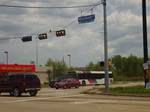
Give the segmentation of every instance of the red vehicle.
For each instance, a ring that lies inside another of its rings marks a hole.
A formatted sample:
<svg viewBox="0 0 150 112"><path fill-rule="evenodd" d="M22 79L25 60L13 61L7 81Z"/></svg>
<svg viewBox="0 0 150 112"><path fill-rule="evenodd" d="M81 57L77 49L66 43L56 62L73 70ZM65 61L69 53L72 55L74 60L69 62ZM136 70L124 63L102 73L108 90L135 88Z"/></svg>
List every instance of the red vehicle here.
<svg viewBox="0 0 150 112"><path fill-rule="evenodd" d="M78 88L79 88L80 84L79 80L78 80L74 78L66 78L68 79L63 79L59 81L55 82L54 86L56 89L63 88L64 89L73 87Z"/></svg>

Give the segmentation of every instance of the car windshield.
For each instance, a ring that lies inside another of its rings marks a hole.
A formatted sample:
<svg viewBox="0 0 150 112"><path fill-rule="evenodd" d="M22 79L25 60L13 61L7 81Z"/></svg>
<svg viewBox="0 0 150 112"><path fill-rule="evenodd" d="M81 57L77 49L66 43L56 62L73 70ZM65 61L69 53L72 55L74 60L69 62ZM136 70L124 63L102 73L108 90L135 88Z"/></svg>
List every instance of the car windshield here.
<svg viewBox="0 0 150 112"><path fill-rule="evenodd" d="M32 81L33 81L37 79L37 76L35 75L25 75L25 80Z"/></svg>

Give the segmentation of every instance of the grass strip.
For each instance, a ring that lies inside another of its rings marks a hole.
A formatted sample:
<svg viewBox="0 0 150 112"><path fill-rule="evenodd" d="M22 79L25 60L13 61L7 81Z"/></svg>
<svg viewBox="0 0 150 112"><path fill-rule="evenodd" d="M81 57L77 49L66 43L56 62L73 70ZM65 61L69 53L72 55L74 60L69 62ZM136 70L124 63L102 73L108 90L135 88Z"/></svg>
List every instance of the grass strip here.
<svg viewBox="0 0 150 112"><path fill-rule="evenodd" d="M115 94L136 94L141 95L139 94L144 95L150 95L150 89L146 89L142 86L134 86L132 87L122 87L110 88L110 93Z"/></svg>

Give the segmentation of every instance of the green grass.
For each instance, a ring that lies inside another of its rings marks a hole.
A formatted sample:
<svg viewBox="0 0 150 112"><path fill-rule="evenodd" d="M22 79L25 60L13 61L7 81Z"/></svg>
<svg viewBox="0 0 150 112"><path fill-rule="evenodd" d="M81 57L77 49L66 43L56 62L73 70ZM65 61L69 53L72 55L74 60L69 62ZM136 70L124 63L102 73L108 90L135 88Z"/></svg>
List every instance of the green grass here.
<svg viewBox="0 0 150 112"><path fill-rule="evenodd" d="M130 95L133 96L131 95L140 96L148 96L149 98L150 94L150 89L146 89L142 86L134 86L130 87L123 87L109 88L109 93L107 94L114 95ZM104 94L105 94L105 89L103 88L94 88L81 92L84 94L98 94L96 95L101 94L99 95Z"/></svg>
<svg viewBox="0 0 150 112"><path fill-rule="evenodd" d="M135 86L133 87L122 87L110 88L110 93L115 94L130 94L143 95L150 95L150 89L146 89L142 86Z"/></svg>

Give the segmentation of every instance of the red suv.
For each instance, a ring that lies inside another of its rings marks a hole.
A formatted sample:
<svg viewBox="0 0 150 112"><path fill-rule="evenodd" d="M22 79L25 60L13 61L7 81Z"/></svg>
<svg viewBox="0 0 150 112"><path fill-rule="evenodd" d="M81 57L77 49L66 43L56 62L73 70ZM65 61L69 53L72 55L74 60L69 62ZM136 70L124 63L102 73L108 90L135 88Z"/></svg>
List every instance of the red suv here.
<svg viewBox="0 0 150 112"><path fill-rule="evenodd" d="M0 75L0 93L5 92L3 93L8 93L12 96L19 96L23 93L29 93L31 97L32 96L36 96L37 92L39 91L41 87L39 78L36 75L32 74L11 74L9 75Z"/></svg>
<svg viewBox="0 0 150 112"><path fill-rule="evenodd" d="M54 86L56 89L63 88L64 89L73 87L78 88L79 88L80 84L79 80L72 78L66 78L68 79L63 79L59 81L55 82Z"/></svg>

